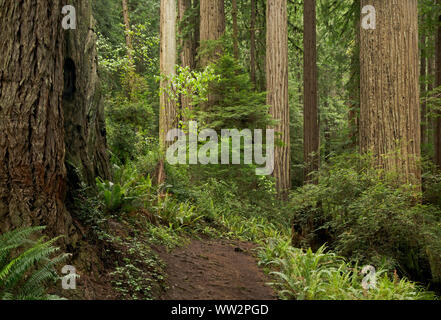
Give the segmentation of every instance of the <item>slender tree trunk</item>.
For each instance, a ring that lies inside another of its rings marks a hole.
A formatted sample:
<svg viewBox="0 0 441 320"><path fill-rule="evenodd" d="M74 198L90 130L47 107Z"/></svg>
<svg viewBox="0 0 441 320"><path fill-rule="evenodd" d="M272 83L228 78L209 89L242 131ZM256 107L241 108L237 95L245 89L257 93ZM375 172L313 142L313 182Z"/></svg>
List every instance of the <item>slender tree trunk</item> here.
<svg viewBox="0 0 441 320"><path fill-rule="evenodd" d="M427 65L426 60L427 62L425 50L427 38L425 34L422 34L421 37L420 63L420 91L422 96L426 93L427 84L426 79L427 81ZM421 102L421 145L424 145L426 143L427 131L427 125L426 112L427 114L426 106L426 102L425 100Z"/></svg>
<svg viewBox="0 0 441 320"><path fill-rule="evenodd" d="M175 0L161 0L160 17L160 67L161 75L168 77L175 73L176 55L176 5ZM164 91L160 98L159 131L159 139L161 148L164 152L170 143L166 141L167 132L176 126L176 119L177 113L175 104ZM158 175L158 184L164 183L165 178L163 161L159 164ZM162 79L160 85L163 90L168 86L168 80Z"/></svg>
<svg viewBox="0 0 441 320"><path fill-rule="evenodd" d="M181 67L189 67L192 71L194 68L194 42L192 34L184 34L184 30L188 30L191 23L188 16L189 11L187 11L191 9L191 0L178 0L179 9L180 33L180 45L181 49L180 53ZM185 115L191 107L191 97L183 95L181 97L181 107Z"/></svg>
<svg viewBox="0 0 441 320"><path fill-rule="evenodd" d="M233 32L233 54L235 59L239 61L239 53L238 34L238 23L237 19L238 11L237 0L232 0L232 12Z"/></svg>
<svg viewBox="0 0 441 320"><path fill-rule="evenodd" d="M399 183L406 182L420 185L421 179L421 170L418 164L420 156L420 120L419 97L418 17L417 0L361 0L361 6L372 5L376 8L376 30L370 30L360 29L361 37L360 45L361 87L360 138L360 149L364 152L371 151L376 157L377 164L387 171L397 172L399 176Z"/></svg>
<svg viewBox="0 0 441 320"><path fill-rule="evenodd" d="M441 86L441 14L438 17L439 24L438 25L436 37L436 56L435 61L436 59L435 80L435 87ZM435 121L434 136L435 142L434 140L435 152L435 164L441 169L441 112L438 112L437 117ZM437 5L441 6L441 0L437 0Z"/></svg>
<svg viewBox="0 0 441 320"><path fill-rule="evenodd" d="M61 24L61 1L39 0L35 1L0 1L0 46L2 50L0 57L0 158L0 229L3 231L18 227L34 225L47 225L50 234L63 234L69 236L72 230L71 218L64 205L67 175L64 163L65 157L64 124L62 104L63 82L63 47L64 31Z"/></svg>
<svg viewBox="0 0 441 320"><path fill-rule="evenodd" d="M428 92L429 92L433 91L434 87L434 67L435 63L433 54L429 56L427 61L428 65L427 67L428 83L427 88ZM434 140L434 132L435 124L436 120L431 116L432 117L428 117L428 129L431 134L431 135L427 134L427 143L432 143ZM434 41L432 37L430 37L430 41ZM431 110L428 111L431 112Z"/></svg>
<svg viewBox="0 0 441 320"><path fill-rule="evenodd" d="M129 61L132 63L132 58L133 60L132 53L133 48L131 36L130 34L131 30L128 5L128 0L122 0L123 17L125 30L125 37L127 49L127 53Z"/></svg>
<svg viewBox="0 0 441 320"><path fill-rule="evenodd" d="M194 28L194 37L193 48L194 66L195 68L198 64L197 58L197 54L200 44L200 14L194 16L193 24ZM198 9L200 13L200 0L193 0L193 10Z"/></svg>
<svg viewBox="0 0 441 320"><path fill-rule="evenodd" d="M357 146L359 131L359 118L360 96L360 59L359 61L360 53L360 4L359 0L354 0L353 4L355 11L354 17L355 33L355 44L351 59L351 75L349 91L350 91L350 101L348 117L349 133L349 138L351 142L350 146L355 148Z"/></svg>
<svg viewBox="0 0 441 320"><path fill-rule="evenodd" d="M306 0L304 3L304 87L304 173L304 183L315 182L310 178L310 173L318 170L320 158L319 145L319 140L320 136L318 120L318 76L317 59L316 36L316 0Z"/></svg>
<svg viewBox="0 0 441 320"><path fill-rule="evenodd" d="M251 12L250 33L250 77L255 89L256 89L257 85L256 78L256 0L251 0Z"/></svg>
<svg viewBox="0 0 441 320"><path fill-rule="evenodd" d="M287 21L287 4L285 0L268 0L266 16L267 17L266 52L267 103L270 107L270 114L279 122L275 127L275 131L281 134L280 138L283 145L275 147L274 168L274 176L276 180L276 187L279 194L284 198L290 188L290 137L289 116L288 93L288 44Z"/></svg>
<svg viewBox="0 0 441 320"><path fill-rule="evenodd" d="M225 15L224 0L200 0L200 37L201 45L203 45L205 41L213 41L218 40L224 35L225 29ZM213 51L201 58L201 62L202 66L205 66L212 62L222 53L222 49L220 45Z"/></svg>

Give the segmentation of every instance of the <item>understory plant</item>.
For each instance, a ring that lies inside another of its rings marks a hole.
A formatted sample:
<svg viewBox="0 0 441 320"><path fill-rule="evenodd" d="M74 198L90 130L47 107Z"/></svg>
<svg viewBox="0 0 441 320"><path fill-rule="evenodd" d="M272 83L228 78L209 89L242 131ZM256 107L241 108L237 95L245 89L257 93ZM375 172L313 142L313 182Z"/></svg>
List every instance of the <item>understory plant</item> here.
<svg viewBox="0 0 441 320"><path fill-rule="evenodd" d="M325 246L320 247L315 253L310 248L305 250L288 246L284 251L283 256L265 263L278 271L271 272L275 279L271 284L278 292L281 299L312 300L431 300L435 297L433 293L427 291L422 287L404 278L400 279L396 274L391 278L384 269L375 270L375 274L363 274L362 269L349 263L343 258L331 252L326 252ZM369 275L373 277L366 280Z"/></svg>
<svg viewBox="0 0 441 320"><path fill-rule="evenodd" d="M44 237L40 237L34 240L36 234L42 231L45 227L29 227L31 228L17 229L0 235L0 300L34 300L59 299L59 297L53 295L47 294L47 286L54 283L59 278L55 270L55 266L66 259L69 254L64 254L56 255L60 248L53 246L58 238L48 240Z"/></svg>

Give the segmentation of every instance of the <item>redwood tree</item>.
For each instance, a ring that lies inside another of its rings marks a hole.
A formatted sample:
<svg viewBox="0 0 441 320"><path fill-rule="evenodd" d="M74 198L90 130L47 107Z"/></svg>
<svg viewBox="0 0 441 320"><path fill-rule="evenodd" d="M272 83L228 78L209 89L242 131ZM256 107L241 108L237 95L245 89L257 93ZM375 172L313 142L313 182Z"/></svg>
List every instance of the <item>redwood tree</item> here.
<svg viewBox="0 0 441 320"><path fill-rule="evenodd" d="M212 41L219 40L223 35L225 31L225 11L224 0L200 0L200 40L202 45L206 41ZM210 52L209 55L204 55L201 60L201 65L205 66L219 55L222 51L220 45L213 51L215 52Z"/></svg>
<svg viewBox="0 0 441 320"><path fill-rule="evenodd" d="M435 57L436 63L435 61L436 66L435 71L435 87L441 86L441 15L439 15L438 20L439 22L436 35L436 52ZM438 167L441 168L441 112L438 112L438 116L435 121L434 143L435 145L435 162ZM437 6L441 6L441 0L437 0Z"/></svg>
<svg viewBox="0 0 441 320"><path fill-rule="evenodd" d="M180 65L183 67L188 67L193 70L194 66L194 46L194 36L191 32L188 33L189 26L191 25L191 19L190 21L189 11L192 7L192 0L178 0L179 23L180 43ZM190 104L191 100L189 96L182 95L181 100L181 108L184 110L190 109Z"/></svg>
<svg viewBox="0 0 441 320"><path fill-rule="evenodd" d="M388 171L398 172L399 176L399 182L407 182L419 185L421 178L421 171L418 162L420 154L419 62L418 39L418 19L417 0L361 0L361 7L368 5L374 6L376 10L376 30L360 28L361 107L360 114L360 149L365 152L370 151L374 154L378 165Z"/></svg>
<svg viewBox="0 0 441 320"><path fill-rule="evenodd" d="M68 242L73 241L76 233L70 215L65 206L66 194L78 181L91 182L97 175L108 176L108 164L105 152L104 123L99 105L98 84L96 73L96 54L90 2L83 0L76 0L71 3L77 10L78 20L89 22L77 25L77 30L62 30L62 1L37 0L0 1L0 45L3 51L0 57L0 157L0 231L31 225L46 225L49 235L63 234ZM65 159L70 165L66 171Z"/></svg>
<svg viewBox="0 0 441 320"><path fill-rule="evenodd" d="M289 116L288 93L288 50L287 5L286 0L268 0L267 5L267 28L266 41L267 45L266 54L267 99L267 103L270 107L270 113L278 123L274 128L276 132L280 133L280 138L283 145L275 147L274 162L274 176L276 180L276 187L281 197L285 196L290 188L290 139Z"/></svg>
<svg viewBox="0 0 441 320"><path fill-rule="evenodd" d="M176 4L175 0L161 0L160 17L160 66L161 76L168 77L175 73L176 55ZM176 106L173 100L169 98L169 97L165 91L161 94L160 101L159 124L159 139L162 150L165 151L165 150L169 144L166 140L167 132L176 126ZM164 168L164 164L162 160L159 165L158 174L158 184L163 183L165 179ZM162 89L166 88L169 80L163 77L160 84Z"/></svg>
<svg viewBox="0 0 441 320"><path fill-rule="evenodd" d="M316 0L306 0L304 3L304 87L304 163L305 161L304 178L304 182L313 182L309 174L319 169L320 149L319 143L320 137L318 118L318 76L317 59L316 36Z"/></svg>

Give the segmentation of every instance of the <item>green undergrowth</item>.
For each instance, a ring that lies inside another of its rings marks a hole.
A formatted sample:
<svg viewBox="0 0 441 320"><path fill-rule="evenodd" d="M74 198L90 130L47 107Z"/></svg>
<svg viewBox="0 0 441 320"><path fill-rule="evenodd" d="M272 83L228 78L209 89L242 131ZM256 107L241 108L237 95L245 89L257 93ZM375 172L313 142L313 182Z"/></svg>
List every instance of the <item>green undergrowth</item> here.
<svg viewBox="0 0 441 320"><path fill-rule="evenodd" d="M190 175L188 167L166 167L168 179L166 185L154 186L149 175L142 174L140 163L132 163L126 166L115 168L115 182L97 180L98 192L92 198L96 206L96 217L100 237L112 243L111 250L117 247L124 248L115 252L120 256L113 272L115 286L125 298L154 298L157 293L164 289L164 271L160 261L155 254L153 248L160 246L169 250L186 244L193 238L226 238L253 242L259 245L255 253L259 263L272 279L269 284L275 289L281 299L342 300L359 300L378 299L382 300L435 299L435 295L427 290L423 285L409 280L389 264L372 264L376 269L376 288L366 289L362 285L366 275L361 272L365 264L377 260L364 260L354 254L350 256L337 255L338 246L321 246L313 250L307 246L303 249L292 247L291 222L298 208L295 204L302 196L302 190L293 193L289 202L282 202L277 199L271 179L256 178L241 185L232 180L226 181L208 177L204 179ZM103 232L102 226L108 224L109 218L119 224L126 224L125 230L136 230L117 237L108 235L109 231ZM368 193L374 200L375 195Z"/></svg>

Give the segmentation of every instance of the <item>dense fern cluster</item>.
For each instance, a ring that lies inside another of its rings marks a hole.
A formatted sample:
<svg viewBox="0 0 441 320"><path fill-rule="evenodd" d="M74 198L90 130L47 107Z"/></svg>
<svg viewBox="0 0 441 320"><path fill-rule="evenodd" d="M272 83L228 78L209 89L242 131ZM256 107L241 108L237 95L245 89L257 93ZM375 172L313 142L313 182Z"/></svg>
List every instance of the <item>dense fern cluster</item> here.
<svg viewBox="0 0 441 320"><path fill-rule="evenodd" d="M52 258L59 248L54 246L57 237L46 242L45 237L41 237L36 240L31 240L32 236L45 228L43 227L30 227L32 228L19 229L0 235L0 300L18 300L57 299L58 297L46 293L46 286L49 282L57 280L58 276L54 267L67 258L67 254L62 254Z"/></svg>

